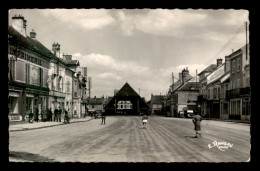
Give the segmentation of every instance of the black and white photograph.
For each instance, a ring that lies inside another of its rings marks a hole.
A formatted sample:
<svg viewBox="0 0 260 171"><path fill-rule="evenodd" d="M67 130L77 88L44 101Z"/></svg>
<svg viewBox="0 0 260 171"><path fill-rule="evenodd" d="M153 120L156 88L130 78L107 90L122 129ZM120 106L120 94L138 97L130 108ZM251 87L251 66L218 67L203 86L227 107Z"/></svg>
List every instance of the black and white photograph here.
<svg viewBox="0 0 260 171"><path fill-rule="evenodd" d="M250 66L250 12L246 9L179 9L147 8L139 9L71 8L20 9L14 8L8 10L8 128L9 163L124 163L249 163L251 159L251 101Z"/></svg>

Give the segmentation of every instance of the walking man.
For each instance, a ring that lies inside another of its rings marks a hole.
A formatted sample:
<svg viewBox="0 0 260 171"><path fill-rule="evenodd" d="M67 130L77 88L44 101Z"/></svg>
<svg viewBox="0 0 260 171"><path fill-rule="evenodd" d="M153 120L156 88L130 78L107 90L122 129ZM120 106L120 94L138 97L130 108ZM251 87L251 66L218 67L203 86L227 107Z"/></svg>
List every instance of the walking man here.
<svg viewBox="0 0 260 171"><path fill-rule="evenodd" d="M52 122L52 116L53 114L52 115L52 110L51 106L48 110L48 120Z"/></svg>
<svg viewBox="0 0 260 171"><path fill-rule="evenodd" d="M192 120L193 124L194 122L194 127L196 134L195 138L198 138L198 135L202 136L201 135L201 128L200 124L203 119L202 118L198 113L199 112L195 111L195 114Z"/></svg>
<svg viewBox="0 0 260 171"><path fill-rule="evenodd" d="M58 117L59 109L58 111L57 106L54 111L54 121L58 121Z"/></svg>
<svg viewBox="0 0 260 171"><path fill-rule="evenodd" d="M64 123L67 123L68 125L69 121L69 117L68 112L65 108L64 110L65 115L64 118Z"/></svg>
<svg viewBox="0 0 260 171"><path fill-rule="evenodd" d="M33 120L34 116L31 109L29 109L29 123L33 123Z"/></svg>
<svg viewBox="0 0 260 171"><path fill-rule="evenodd" d="M39 107L35 106L35 121L38 122L39 118L38 119L39 112L38 108Z"/></svg>
<svg viewBox="0 0 260 171"><path fill-rule="evenodd" d="M104 112L102 112L102 121L101 125L104 123L105 126L106 113Z"/></svg>
<svg viewBox="0 0 260 171"><path fill-rule="evenodd" d="M58 122L61 122L61 118L62 110L60 106L59 105L58 116Z"/></svg>

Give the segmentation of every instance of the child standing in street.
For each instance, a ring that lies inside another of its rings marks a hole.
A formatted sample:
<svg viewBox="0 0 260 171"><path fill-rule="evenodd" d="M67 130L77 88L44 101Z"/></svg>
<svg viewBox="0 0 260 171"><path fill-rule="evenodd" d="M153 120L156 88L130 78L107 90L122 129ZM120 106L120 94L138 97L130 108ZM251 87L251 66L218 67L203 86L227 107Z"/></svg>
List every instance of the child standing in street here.
<svg viewBox="0 0 260 171"><path fill-rule="evenodd" d="M148 120L148 116L144 115L143 116L142 121L143 125L143 129L144 128Z"/></svg>

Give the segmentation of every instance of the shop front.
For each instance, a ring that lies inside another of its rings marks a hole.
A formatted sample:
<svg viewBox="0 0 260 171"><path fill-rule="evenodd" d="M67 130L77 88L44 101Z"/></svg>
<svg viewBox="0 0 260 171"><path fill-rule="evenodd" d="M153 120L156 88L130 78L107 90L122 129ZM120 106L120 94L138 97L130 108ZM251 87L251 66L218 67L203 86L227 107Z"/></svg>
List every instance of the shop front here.
<svg viewBox="0 0 260 171"><path fill-rule="evenodd" d="M41 113L43 108L47 109L48 107L48 102L49 90L48 88L44 88L42 87L37 89L33 89L31 85L30 88L28 86L25 90L25 120L28 120L29 118L29 116L30 110L34 115L36 118L36 112L38 108L38 118L40 122L42 119Z"/></svg>
<svg viewBox="0 0 260 171"><path fill-rule="evenodd" d="M23 105L25 100L24 87L26 85L17 83L18 84L12 84L10 81L9 85L8 102L8 113L9 121L12 122L21 121L25 120L24 115L24 105Z"/></svg>
<svg viewBox="0 0 260 171"><path fill-rule="evenodd" d="M22 107L23 96L22 92L16 92L10 91L9 93L9 97L8 101L9 100L8 104L9 112L9 120L10 122L15 121L22 121L23 119L22 109L23 105Z"/></svg>

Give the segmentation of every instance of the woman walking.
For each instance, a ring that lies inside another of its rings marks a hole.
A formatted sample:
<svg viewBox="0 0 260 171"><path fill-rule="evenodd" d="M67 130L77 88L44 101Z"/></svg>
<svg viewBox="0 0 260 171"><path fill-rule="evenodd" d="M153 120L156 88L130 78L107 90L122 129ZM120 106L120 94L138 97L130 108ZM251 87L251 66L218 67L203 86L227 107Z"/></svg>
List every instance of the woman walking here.
<svg viewBox="0 0 260 171"><path fill-rule="evenodd" d="M201 137L201 128L200 123L203 119L202 118L198 113L197 111L196 111L194 116L192 120L194 124L194 128L196 133L195 139L196 137L197 139L199 134Z"/></svg>

